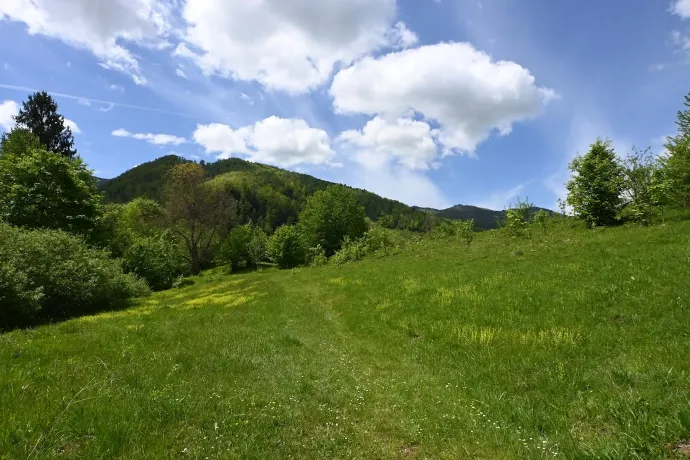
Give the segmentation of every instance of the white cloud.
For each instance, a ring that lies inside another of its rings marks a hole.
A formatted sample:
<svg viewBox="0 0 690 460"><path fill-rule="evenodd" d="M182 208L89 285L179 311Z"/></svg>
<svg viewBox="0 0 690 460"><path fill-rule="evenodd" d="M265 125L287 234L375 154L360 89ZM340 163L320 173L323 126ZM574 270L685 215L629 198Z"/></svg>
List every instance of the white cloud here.
<svg viewBox="0 0 690 460"><path fill-rule="evenodd" d="M674 0L671 6L671 11L675 14L679 16L684 19L690 18L690 0Z"/></svg>
<svg viewBox="0 0 690 460"><path fill-rule="evenodd" d="M206 73L241 80L255 80L270 89L283 90L292 93L303 93L320 85L328 79L336 63L341 62L347 64L371 51L388 47L404 47L416 42L416 36L401 23L392 26L396 15L396 0L268 0L258 1L236 0L188 0L183 10L183 17L188 25L185 35L186 41L201 52L197 53L181 43L174 54L192 59Z"/></svg>
<svg viewBox="0 0 690 460"><path fill-rule="evenodd" d="M444 147L444 154L457 153L473 153L477 146L497 130L502 135L510 134L513 123L540 115L546 102L558 96L552 89L536 87L534 78L528 70L513 62L505 61L494 62L488 55L477 50L470 43L442 43L393 53L377 58L368 57L336 73L330 90L337 113L384 114L388 117L408 116L412 113L422 114L425 120L439 123L438 140Z"/></svg>
<svg viewBox="0 0 690 460"><path fill-rule="evenodd" d="M198 125L193 135L194 141L205 148L206 153L218 154L218 158L227 158L235 154L246 156L252 161L273 164L284 167L293 167L299 164L324 165L336 166L333 160L335 153L331 148L328 134L322 130L309 127L305 121L300 119L285 119L272 116L249 126L234 129L224 124L214 123L206 125Z"/></svg>
<svg viewBox="0 0 690 460"><path fill-rule="evenodd" d="M77 124L73 121L69 119L65 118L64 121L64 126L70 129L73 134L77 134L81 133L81 131Z"/></svg>
<svg viewBox="0 0 690 460"><path fill-rule="evenodd" d="M80 98L76 100L79 105L87 106L91 106L91 102L88 99Z"/></svg>
<svg viewBox="0 0 690 460"><path fill-rule="evenodd" d="M125 42L160 48L169 30L168 18L171 6L168 0L114 0L106 1L84 0L1 0L0 5L0 18L25 23L30 34L37 34L58 39L72 46L88 50L101 60L101 67L119 71L129 75L138 84L144 84L146 80L141 73L137 59L125 46Z"/></svg>
<svg viewBox="0 0 690 460"><path fill-rule="evenodd" d="M111 90L116 91L124 92L125 90L124 86L120 85L112 84L110 84L108 88Z"/></svg>
<svg viewBox="0 0 690 460"><path fill-rule="evenodd" d="M15 123L13 117L18 114L19 108L18 104L15 101L9 100L0 103L0 127L5 131L10 131L14 127Z"/></svg>
<svg viewBox="0 0 690 460"><path fill-rule="evenodd" d="M352 148L355 153L355 159L361 163L371 168L376 168L394 159L400 165L410 169L426 170L434 166L437 158L437 147L432 130L428 123L402 118L395 120L386 120L380 117L376 117L367 123L363 130L352 130L341 133L338 139L345 148Z"/></svg>
<svg viewBox="0 0 690 460"><path fill-rule="evenodd" d="M126 137L144 141L156 145L179 145L185 143L186 139L172 135L164 134L140 133L130 133L129 131L122 129L118 129L110 133L114 136L119 137Z"/></svg>
<svg viewBox="0 0 690 460"><path fill-rule="evenodd" d="M177 68L176 71L176 75L182 78L188 79L186 78L188 78L184 71L180 68Z"/></svg>

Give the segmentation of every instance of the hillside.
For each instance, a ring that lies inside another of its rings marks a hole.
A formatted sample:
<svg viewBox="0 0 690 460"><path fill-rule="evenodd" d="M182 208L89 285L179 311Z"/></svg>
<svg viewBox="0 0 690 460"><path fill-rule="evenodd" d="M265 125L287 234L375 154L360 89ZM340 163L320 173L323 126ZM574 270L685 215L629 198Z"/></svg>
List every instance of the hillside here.
<svg viewBox="0 0 690 460"><path fill-rule="evenodd" d="M505 217L505 210L496 211L469 205L458 205L441 210L426 209L436 216L448 219L458 220L459 219L474 219L476 230L486 230L498 227ZM554 212L545 208L533 207L531 212L536 212L540 210L544 210L551 214Z"/></svg>
<svg viewBox="0 0 690 460"><path fill-rule="evenodd" d="M678 458L690 439L690 362L686 356L690 345L690 289L679 280L690 278L690 220L645 228L623 227L590 231L561 222L524 240L507 239L501 232L483 232L468 251L460 241L422 239L393 254L346 265L229 275L222 267L192 279L195 285L159 293L137 301L133 308L0 335L0 458L254 458L258 459L443 458L509 459L542 458Z"/></svg>
<svg viewBox="0 0 690 460"><path fill-rule="evenodd" d="M332 183L304 174L297 173L262 164L249 162L238 158L231 158L210 163L201 162L209 177L226 185L238 203L244 221L249 219L271 228L296 221L297 215L309 196L317 191L326 189ZM137 166L112 179L99 183L99 187L103 190L107 201L121 203L140 197L160 200L165 177L170 168L176 164L189 161L177 156L169 155ZM392 216L393 227L410 230L420 230L434 222L427 213L397 201L384 198L362 189L354 189L369 218L376 221L383 213Z"/></svg>

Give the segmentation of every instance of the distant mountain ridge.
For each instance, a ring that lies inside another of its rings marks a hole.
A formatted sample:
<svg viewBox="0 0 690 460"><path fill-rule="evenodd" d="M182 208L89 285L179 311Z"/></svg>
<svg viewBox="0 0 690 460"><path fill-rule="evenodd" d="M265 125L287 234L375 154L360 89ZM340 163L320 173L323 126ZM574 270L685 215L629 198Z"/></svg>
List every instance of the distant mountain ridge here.
<svg viewBox="0 0 690 460"><path fill-rule="evenodd" d="M306 199L317 191L323 190L334 183L311 176L237 158L232 158L208 163L200 162L210 179L227 183L235 190L234 194L239 204L255 211L239 210L247 215L242 218L264 221L268 227L293 222ZM410 206L395 200L388 199L362 189L354 189L369 218L376 221L382 214L393 215L397 227L413 230L422 230L439 218L452 219L474 219L476 230L484 230L498 227L505 212L464 205L457 205L443 210ZM159 201L167 172L175 165L192 161L174 155L169 155L138 165L112 179L98 178L98 186L103 190L107 202L124 203L139 197L144 197ZM261 202L280 202L281 216L275 216L275 210L264 210Z"/></svg>

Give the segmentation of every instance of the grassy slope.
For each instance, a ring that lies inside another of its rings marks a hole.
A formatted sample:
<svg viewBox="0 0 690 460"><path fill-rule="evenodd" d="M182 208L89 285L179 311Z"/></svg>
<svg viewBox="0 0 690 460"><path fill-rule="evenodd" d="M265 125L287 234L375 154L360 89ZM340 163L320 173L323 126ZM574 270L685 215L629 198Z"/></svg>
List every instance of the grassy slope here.
<svg viewBox="0 0 690 460"><path fill-rule="evenodd" d="M690 286L690 221L645 229L568 230L509 245L493 232L481 234L469 252L449 241L422 242L395 255L344 266L226 276L222 271L207 272L191 287L160 293L138 302L138 307L0 336L0 458L48 457L81 458L486 458L661 458L673 455L667 446L690 438Z"/></svg>

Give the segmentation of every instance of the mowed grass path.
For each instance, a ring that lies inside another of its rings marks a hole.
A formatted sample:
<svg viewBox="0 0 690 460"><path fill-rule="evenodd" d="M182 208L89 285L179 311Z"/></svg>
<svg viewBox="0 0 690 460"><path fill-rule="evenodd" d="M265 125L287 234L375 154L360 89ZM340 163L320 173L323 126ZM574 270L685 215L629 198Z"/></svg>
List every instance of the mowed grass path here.
<svg viewBox="0 0 690 460"><path fill-rule="evenodd" d="M690 221L649 228L621 228L592 231L563 229L512 243L492 233L483 233L469 251L452 239L418 243L394 255L344 266L229 275L218 269L195 279L196 285L160 293L139 301L133 308L0 335L0 458L191 458L304 459L375 458L673 458L690 438Z"/></svg>

